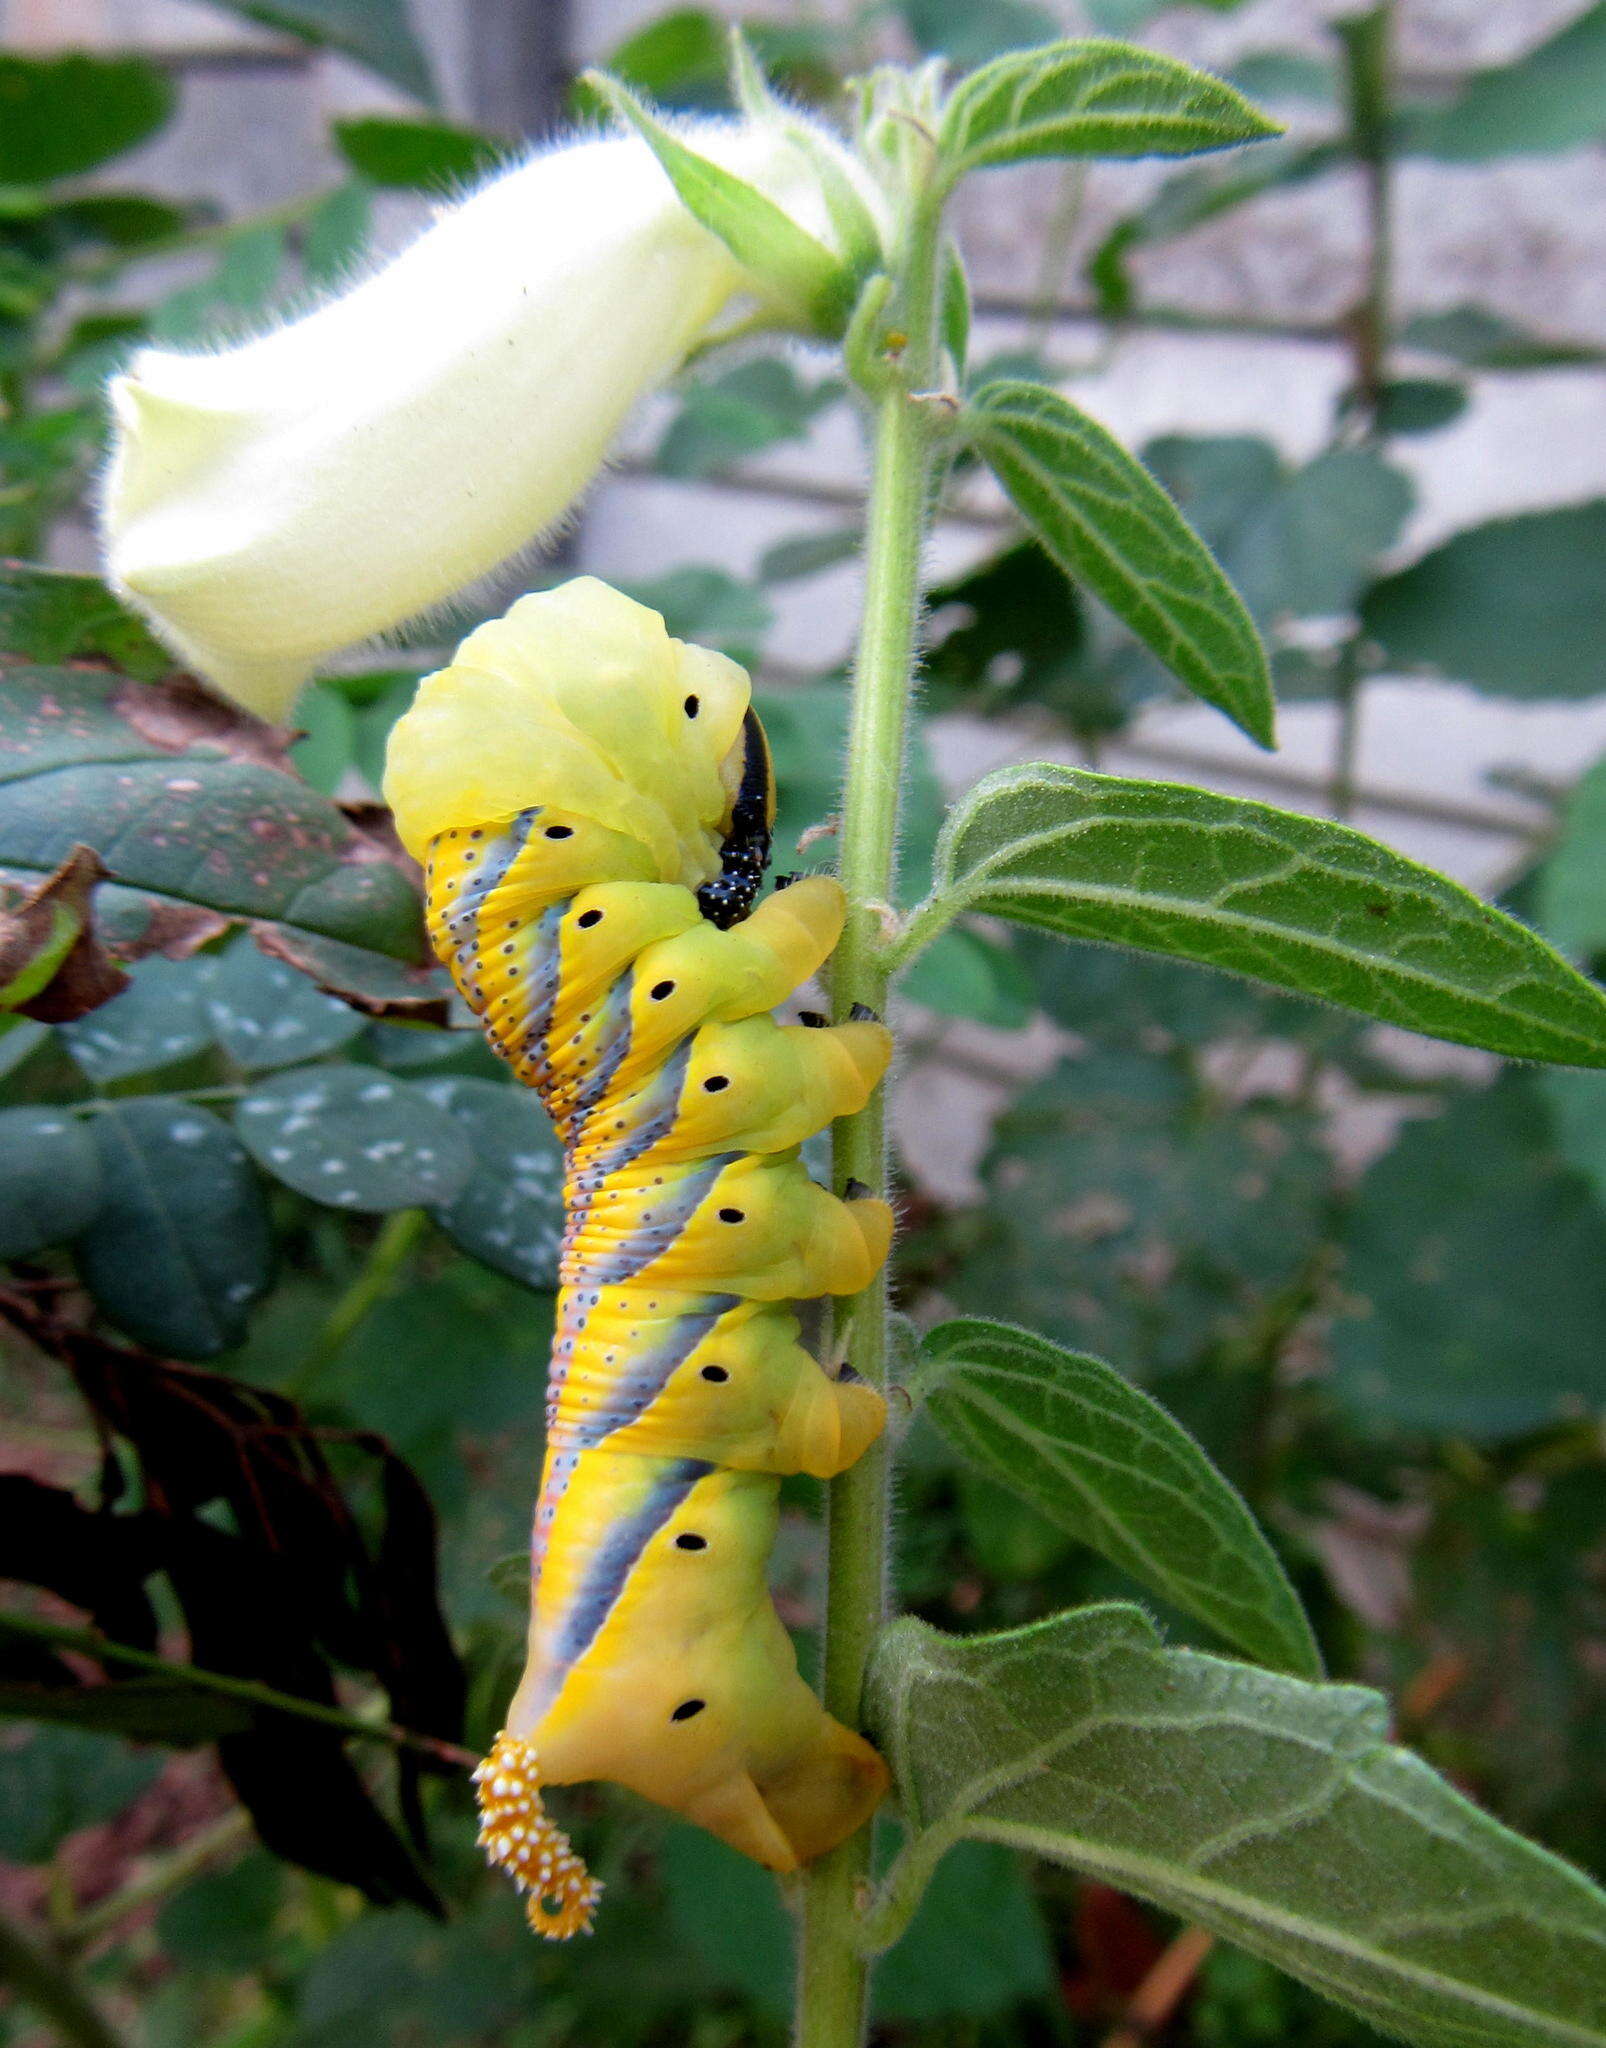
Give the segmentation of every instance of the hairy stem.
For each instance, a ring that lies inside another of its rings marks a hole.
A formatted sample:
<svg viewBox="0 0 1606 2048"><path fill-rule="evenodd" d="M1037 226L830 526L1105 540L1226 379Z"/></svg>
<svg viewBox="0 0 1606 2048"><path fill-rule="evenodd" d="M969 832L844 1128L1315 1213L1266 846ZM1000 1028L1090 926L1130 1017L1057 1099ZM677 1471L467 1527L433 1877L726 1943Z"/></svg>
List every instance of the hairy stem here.
<svg viewBox="0 0 1606 2048"><path fill-rule="evenodd" d="M840 1019L858 1003L883 1016L890 983L882 919L895 891L899 793L916 648L922 548L929 520L940 403L928 391L937 366L937 292L940 210L934 198L914 204L884 333L901 337L883 344L888 374L877 401L866 549L866 584L856 666L842 817L840 875L849 898L848 922L833 967L833 1002ZM829 1554L823 1693L828 1711L856 1726L866 1666L884 1611L889 1498L887 1452L883 1441L832 1484L828 1512ZM812 1867L806 1887L797 2012L797 2048L857 2048L865 2028L867 1965L854 1939L857 1902L871 1869L869 1828ZM839 1311L837 1348L867 1381L886 1384L888 1294L885 1274ZM832 1171L838 1191L854 1180L879 1193L887 1188L884 1104L880 1092L865 1110L835 1126Z"/></svg>

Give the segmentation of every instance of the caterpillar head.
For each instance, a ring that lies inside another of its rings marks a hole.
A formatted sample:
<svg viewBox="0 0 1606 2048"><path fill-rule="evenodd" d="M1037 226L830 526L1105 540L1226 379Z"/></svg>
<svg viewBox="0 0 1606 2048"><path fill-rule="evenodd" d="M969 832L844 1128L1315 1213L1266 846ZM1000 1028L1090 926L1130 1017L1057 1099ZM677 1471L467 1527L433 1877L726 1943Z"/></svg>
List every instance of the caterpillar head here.
<svg viewBox="0 0 1606 2048"><path fill-rule="evenodd" d="M721 842L719 874L697 890L699 907L710 921L723 930L745 918L751 910L769 860L776 806L775 776L767 736L755 710L747 708L741 733L721 769L730 804Z"/></svg>
<svg viewBox="0 0 1606 2048"><path fill-rule="evenodd" d="M446 831L492 826L537 806L599 827L598 844L614 848L618 874L591 873L590 880L646 878L716 891L708 915L738 902L744 876L754 873L745 901L721 922L746 913L761 872L773 810L773 778L745 673L724 655L670 638L661 616L591 577L521 598L505 615L468 635L449 666L428 677L391 735L384 786L403 842L419 860Z"/></svg>

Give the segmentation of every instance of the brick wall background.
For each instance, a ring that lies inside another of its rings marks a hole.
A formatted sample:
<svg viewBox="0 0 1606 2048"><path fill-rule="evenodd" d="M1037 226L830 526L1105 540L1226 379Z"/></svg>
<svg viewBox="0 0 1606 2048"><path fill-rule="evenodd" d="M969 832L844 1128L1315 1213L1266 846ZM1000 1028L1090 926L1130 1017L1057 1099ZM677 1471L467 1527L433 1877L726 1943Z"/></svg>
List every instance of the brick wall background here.
<svg viewBox="0 0 1606 2048"><path fill-rule="evenodd" d="M1048 354L1076 368L1075 396L1131 442L1172 430L1261 433L1296 457L1315 452L1351 372L1337 319L1358 292L1364 243L1361 191L1341 176L1286 190L1140 258L1150 302L1232 320L1231 332L1198 332L1151 319L1106 349L1067 289L1044 337ZM135 47L157 55L181 81L181 113L164 134L116 166L117 181L247 212L333 182L340 170L323 137L331 114L406 110L406 100L361 69L191 0L0 0L0 42L17 48ZM1606 746L1606 703L1506 704L1459 687L1380 678L1368 685L1359 761L1358 824L1487 891L1511 872L1547 814L1520 784L1566 782ZM1433 311L1472 299L1556 335L1606 345L1605 183L1598 149L1476 166L1406 161L1399 177L1397 278L1402 312ZM572 545L577 562L604 575L644 577L711 560L745 576L776 539L842 524L862 478L852 421L838 409L814 433L713 484L643 474L629 458L653 445L655 416L641 421L618 471L595 490ZM1476 376L1470 408L1445 431L1392 445L1417 490L1405 550L1497 513L1606 493L1606 376L1593 368ZM411 0L449 114L504 132L540 133L556 76L597 58L663 6L652 0ZM1318 810L1334 748L1333 711L1320 704L1285 709L1280 754L1268 760L1206 709L1178 704L1149 712L1103 763L1120 771L1164 773ZM912 1159L944 1192L963 1193L991 1105L1046 1050L1043 1033L995 1034L965 1026L934 1031L933 1053L906 1076L902 1122ZM1063 186L1054 167L1028 167L976 182L960 218L979 301L978 355L1020 340L1032 326L1044 243ZM1520 53L1578 11L1574 0L1406 0L1399 61L1415 79L1445 82ZM1173 7L1143 32L1175 53L1216 66L1272 44L1322 54L1350 0L1252 0L1227 14ZM848 566L779 590L772 654L785 667L834 659L849 644L857 573ZM934 734L940 769L955 786L1040 742L950 718ZM954 571L988 553L1007 524L997 498L978 486L936 537L936 567ZM1083 197L1083 243L1165 173L1160 166L1095 166ZM420 210L398 199L381 212L386 238L412 233ZM743 10L785 18L818 11L815 0L764 0ZM88 529L68 526L58 544L67 562L93 555ZM1053 7L1071 32L1089 27L1074 0Z"/></svg>

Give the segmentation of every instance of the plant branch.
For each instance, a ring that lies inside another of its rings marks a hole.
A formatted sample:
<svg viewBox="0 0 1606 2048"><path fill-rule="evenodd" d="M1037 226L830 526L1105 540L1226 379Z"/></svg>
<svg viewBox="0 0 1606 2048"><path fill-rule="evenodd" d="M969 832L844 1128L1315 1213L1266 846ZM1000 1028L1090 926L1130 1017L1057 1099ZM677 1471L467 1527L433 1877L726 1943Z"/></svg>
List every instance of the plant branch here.
<svg viewBox="0 0 1606 2048"><path fill-rule="evenodd" d="M302 1398L337 1358L354 1333L391 1290L428 1226L425 1211L414 1208L395 1211L386 1218L354 1279L338 1299L285 1390L294 1398Z"/></svg>
<svg viewBox="0 0 1606 2048"><path fill-rule="evenodd" d="M933 508L933 469L943 410L916 397L933 385L937 364L940 204L928 191L913 197L888 311L903 339L886 350L876 407L864 603L856 665L842 816L840 873L849 901L848 920L833 966L832 999L839 1019L860 1004L884 1016L891 979L878 907L895 899L899 793L917 640L922 548ZM858 1724L865 1669L884 1612L889 1503L888 1453L884 1438L832 1484L828 1514L828 1586L823 1687L826 1709L851 1726ZM859 1899L870 1878L870 1829L814 1864L807 1878L797 2004L797 2048L856 2048L864 2037L868 1967L855 1939ZM841 1306L835 1324L835 1348L865 1380L882 1387L887 1377L888 1279L883 1271L864 1293ZM839 1192L854 1180L879 1193L887 1189L884 1104L880 1091L864 1111L835 1125L832 1178Z"/></svg>
<svg viewBox="0 0 1606 2048"><path fill-rule="evenodd" d="M240 1845L251 1834L251 1819L243 1808L236 1807L165 1854L151 1859L144 1869L120 1889L68 1918L56 1931L57 1942L66 1950L78 1951L92 1944L131 1914L145 1908L185 1884L217 1856Z"/></svg>
<svg viewBox="0 0 1606 2048"><path fill-rule="evenodd" d="M1354 401L1361 417L1363 445L1374 448L1382 442L1392 323L1393 229L1392 80L1393 0L1382 0L1369 13L1340 23L1349 109L1349 146L1363 173L1367 222L1367 265L1364 289L1348 323L1354 375ZM1359 634L1341 648L1336 679L1337 722L1328 807L1335 818L1347 822L1353 814L1365 678Z"/></svg>
<svg viewBox="0 0 1606 2048"><path fill-rule="evenodd" d="M289 229L305 224L330 197L330 187L324 187L242 216L181 229L133 247L115 249L82 258L68 265L68 274L75 283L96 283L116 276L136 264L226 248L247 235L267 229Z"/></svg>
<svg viewBox="0 0 1606 2048"><path fill-rule="evenodd" d="M10 1984L20 1998L40 2012L72 2048L125 2048L120 2037L85 1995L64 1963L9 1919L0 1918L0 1980Z"/></svg>
<svg viewBox="0 0 1606 2048"><path fill-rule="evenodd" d="M1145 2048L1166 2024L1191 1985L1214 1946L1215 1936L1196 1926L1184 1927L1156 1960L1130 1997L1123 2021L1106 2036L1102 2048Z"/></svg>
<svg viewBox="0 0 1606 2048"><path fill-rule="evenodd" d="M168 1658L107 1639L95 1631L53 1623L35 1617L9 1614L0 1615L0 1639L9 1634L76 1651L104 1662L121 1664L172 1680L180 1680L204 1690L330 1726L355 1739L375 1741L422 1754L461 1769L472 1769L480 1760L477 1753L462 1746L386 1722L366 1720L354 1713L278 1691L267 1685Z"/></svg>

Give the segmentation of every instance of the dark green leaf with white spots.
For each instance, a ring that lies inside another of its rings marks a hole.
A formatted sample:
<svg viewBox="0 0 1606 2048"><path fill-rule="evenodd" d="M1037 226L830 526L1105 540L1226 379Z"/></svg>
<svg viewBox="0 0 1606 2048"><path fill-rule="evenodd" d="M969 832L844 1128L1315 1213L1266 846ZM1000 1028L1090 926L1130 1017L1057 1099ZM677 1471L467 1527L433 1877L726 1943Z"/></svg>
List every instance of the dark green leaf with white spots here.
<svg viewBox="0 0 1606 2048"><path fill-rule="evenodd" d="M266 1290L271 1274L272 1248L264 1194L244 1150L228 1126L207 1110L174 1098L150 1096L106 1102L90 1121L101 1169L102 1199L96 1217L76 1243L80 1273L101 1312L132 1338L151 1349L183 1358L209 1358L241 1341L252 1303Z"/></svg>
<svg viewBox="0 0 1606 2048"><path fill-rule="evenodd" d="M386 1001L425 1004L438 996L427 968L416 890L384 847L286 769L285 737L185 684L149 684L96 670L22 665L0 670L0 875L26 882L51 874L75 843L93 847L111 877L95 894L96 928L109 948L125 957L196 943L235 920L250 920L281 955L323 948L325 978L384 979Z"/></svg>
<svg viewBox="0 0 1606 2048"><path fill-rule="evenodd" d="M101 1181L98 1151L84 1119L61 1109L20 1107L0 1111L0 1259L25 1258L47 1247L74 1237L89 1224L99 1203Z"/></svg>
<svg viewBox="0 0 1606 2048"><path fill-rule="evenodd" d="M316 1058L343 1046L366 1027L365 1015L312 986L306 977L280 961L264 955L243 933L221 954L207 962L200 996L205 1014L219 1045L236 1064L249 1070L272 1069Z"/></svg>
<svg viewBox="0 0 1606 2048"><path fill-rule="evenodd" d="M462 1191L475 1167L474 1150L459 1121L416 1086L375 1069L342 1065L312 1068L281 1075L254 1088L239 1102L236 1127L242 1140L263 1167L298 1192L335 1208L376 1212L449 1203Z"/></svg>
<svg viewBox="0 0 1606 2048"><path fill-rule="evenodd" d="M204 963L153 958L135 964L126 988L91 1013L60 1028L75 1061L92 1081L102 1084L157 1070L194 1055L210 1042L210 1028L202 1000Z"/></svg>
<svg viewBox="0 0 1606 2048"><path fill-rule="evenodd" d="M457 1194L430 1213L461 1250L537 1291L555 1290L563 1226L562 1153L550 1124L529 1093L513 1085L464 1077L447 1077L415 1084L419 1092L450 1115L461 1127L474 1152L473 1170Z"/></svg>

